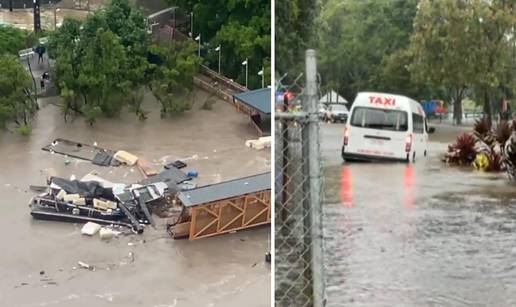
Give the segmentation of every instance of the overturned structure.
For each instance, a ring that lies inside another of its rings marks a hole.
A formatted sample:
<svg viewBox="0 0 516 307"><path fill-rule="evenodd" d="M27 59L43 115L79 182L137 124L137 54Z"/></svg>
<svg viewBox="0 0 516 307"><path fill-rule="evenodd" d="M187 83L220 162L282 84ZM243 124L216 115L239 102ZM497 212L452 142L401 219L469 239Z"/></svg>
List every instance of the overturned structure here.
<svg viewBox="0 0 516 307"><path fill-rule="evenodd" d="M271 217L271 173L265 173L201 187L186 191L179 192L176 198L178 204L183 207L183 211L175 223L169 226L169 233L175 238L187 238L193 240L236 231L270 223Z"/></svg>

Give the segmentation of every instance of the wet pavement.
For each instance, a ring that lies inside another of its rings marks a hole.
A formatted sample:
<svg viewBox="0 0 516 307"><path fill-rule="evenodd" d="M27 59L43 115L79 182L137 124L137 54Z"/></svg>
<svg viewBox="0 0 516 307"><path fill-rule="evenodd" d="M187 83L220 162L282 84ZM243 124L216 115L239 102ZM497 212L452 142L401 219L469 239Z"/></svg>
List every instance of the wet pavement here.
<svg viewBox="0 0 516 307"><path fill-rule="evenodd" d="M327 280L328 306L516 306L516 190L515 185L507 180L504 174L488 174L445 166L440 161L440 157L445 151L448 143L453 141L457 134L467 129L444 125L437 127L437 132L430 137L429 156L425 159L420 159L414 164L396 164L342 163L339 152L342 141L343 125L322 124L323 141L321 146L325 160L325 178L326 198L324 206L324 228Z"/></svg>
<svg viewBox="0 0 516 307"><path fill-rule="evenodd" d="M36 221L31 218L28 203L33 194L28 188L29 184L43 185L47 168L54 168L60 176L67 177L73 174L79 178L95 169L103 178L130 183L142 178L137 169L129 167L97 167L88 162L72 159L70 165L65 165L65 157L40 150L55 138L60 137L113 149L123 149L146 158L156 166L181 158L189 164L186 170L195 170L199 172L198 184L205 184L270 170L270 153L266 150L258 152L243 145L246 139L257 137L246 116L235 111L233 107L219 100L210 111L199 109L210 96L203 92L196 92L194 111L179 116L160 120L158 104L147 94L143 108L150 112L148 121L139 122L135 115L125 113L114 119L102 119L93 127L88 126L81 117L66 124L54 98L41 99L42 106L33 123L33 134L26 138L13 132L0 132L0 232L3 238L0 256L0 306L167 306L268 306L270 302L270 266L264 263L264 255L269 249L269 228L265 227L191 242L171 239L165 231L164 219L160 221L156 230L148 228L143 235L124 236L105 243L97 237L85 237L80 234L81 225L46 221ZM95 272L78 268L78 260L96 266Z"/></svg>

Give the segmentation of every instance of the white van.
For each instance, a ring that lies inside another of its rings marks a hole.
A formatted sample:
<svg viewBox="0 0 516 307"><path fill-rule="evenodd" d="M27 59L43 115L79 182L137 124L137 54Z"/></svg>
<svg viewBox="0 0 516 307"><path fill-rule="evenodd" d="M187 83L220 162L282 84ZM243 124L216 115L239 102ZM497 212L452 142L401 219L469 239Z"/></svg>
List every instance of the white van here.
<svg viewBox="0 0 516 307"><path fill-rule="evenodd" d="M425 112L419 103L414 100L404 96L383 93L367 92L361 92L357 96L353 104L345 129L342 150L342 156L344 160L359 160L374 161L383 160L413 162L419 157L426 156L427 150L428 133L432 133L434 129L428 129Z"/></svg>

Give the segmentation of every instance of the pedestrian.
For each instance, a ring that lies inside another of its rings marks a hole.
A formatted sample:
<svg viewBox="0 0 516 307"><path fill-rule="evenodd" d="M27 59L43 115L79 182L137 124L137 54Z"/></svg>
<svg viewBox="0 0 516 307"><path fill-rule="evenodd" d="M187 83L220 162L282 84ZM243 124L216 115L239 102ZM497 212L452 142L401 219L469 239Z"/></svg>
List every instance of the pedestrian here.
<svg viewBox="0 0 516 307"><path fill-rule="evenodd" d="M45 88L45 80L43 76L41 76L40 82L41 90L43 91Z"/></svg>
<svg viewBox="0 0 516 307"><path fill-rule="evenodd" d="M43 56L46 50L44 46L39 45L36 49L36 53L38 54L38 64L42 62L43 62Z"/></svg>

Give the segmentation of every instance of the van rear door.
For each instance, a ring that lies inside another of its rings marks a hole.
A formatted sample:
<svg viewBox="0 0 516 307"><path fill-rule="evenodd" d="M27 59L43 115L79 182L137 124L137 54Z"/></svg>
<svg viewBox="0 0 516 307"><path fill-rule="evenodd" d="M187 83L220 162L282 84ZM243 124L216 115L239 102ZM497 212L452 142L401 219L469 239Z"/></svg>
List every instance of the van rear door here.
<svg viewBox="0 0 516 307"><path fill-rule="evenodd" d="M413 132L414 138L414 149L416 156L421 156L425 153L426 149L427 140L428 136L426 132L425 118L420 114L412 113Z"/></svg>
<svg viewBox="0 0 516 307"><path fill-rule="evenodd" d="M350 122L350 129L348 147L349 150L358 154L403 158L406 156L405 149L408 126L408 112L396 109L388 109L368 107L354 107Z"/></svg>

